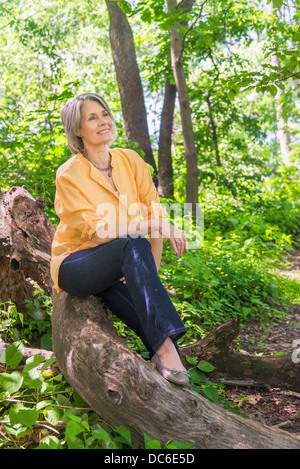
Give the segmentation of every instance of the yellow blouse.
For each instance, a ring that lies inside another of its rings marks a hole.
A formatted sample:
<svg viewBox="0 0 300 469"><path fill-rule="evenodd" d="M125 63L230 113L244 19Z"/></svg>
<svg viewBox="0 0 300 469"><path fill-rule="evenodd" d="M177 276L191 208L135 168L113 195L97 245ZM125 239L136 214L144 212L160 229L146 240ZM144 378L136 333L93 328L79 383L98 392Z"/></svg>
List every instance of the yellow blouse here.
<svg viewBox="0 0 300 469"><path fill-rule="evenodd" d="M97 246L91 239L98 227L104 227L110 224L136 223L142 219L159 218L165 216L165 210L160 206L159 197L153 182L149 168L142 158L134 150L115 148L110 149L113 181L117 189L117 193L101 172L97 169L79 152L58 168L56 175L56 186L55 209L60 221L52 243L51 268L51 275L54 282L54 287L58 292L62 291L58 284L58 278L59 268L64 259L72 253L81 250ZM104 237L100 245L111 240Z"/></svg>

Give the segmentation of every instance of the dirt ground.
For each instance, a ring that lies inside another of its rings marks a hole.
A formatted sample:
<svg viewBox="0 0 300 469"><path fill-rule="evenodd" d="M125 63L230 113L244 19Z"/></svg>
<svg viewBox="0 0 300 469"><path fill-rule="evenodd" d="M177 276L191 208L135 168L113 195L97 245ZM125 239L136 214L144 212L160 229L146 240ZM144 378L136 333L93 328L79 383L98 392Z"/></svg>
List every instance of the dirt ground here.
<svg viewBox="0 0 300 469"><path fill-rule="evenodd" d="M300 393L274 388L265 388L229 387L225 387L227 399L231 399L235 407L242 411L244 416L260 422L269 426L276 426L288 432L295 434L300 435L300 416L297 411L300 411ZM238 339L240 345L242 349L249 353L260 353L264 355L283 353L290 353L296 350L294 341L298 340L299 342L296 348L300 349L300 304L294 304L289 310L288 315L286 320L280 323L276 323L272 325L250 324L241 329ZM297 249L288 260L293 263L286 270L279 272L283 275L287 275L300 281L300 249Z"/></svg>

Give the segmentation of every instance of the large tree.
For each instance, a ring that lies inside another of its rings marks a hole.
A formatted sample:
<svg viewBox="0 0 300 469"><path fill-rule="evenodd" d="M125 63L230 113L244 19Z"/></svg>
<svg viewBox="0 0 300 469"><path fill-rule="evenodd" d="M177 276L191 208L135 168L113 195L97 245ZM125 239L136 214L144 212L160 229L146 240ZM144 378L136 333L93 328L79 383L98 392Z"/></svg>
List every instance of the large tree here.
<svg viewBox="0 0 300 469"><path fill-rule="evenodd" d="M278 131L278 137L282 159L285 165L290 165L290 160L289 156L291 151L291 141L289 129L286 121L284 117L283 106L284 96L284 92L282 87L277 86L277 93L275 97L276 116ZM280 61L277 53L275 52L271 54L271 65L280 69ZM273 0L270 3L270 14L277 16L279 10L275 7ZM274 36L272 41L276 42L276 38Z"/></svg>
<svg viewBox="0 0 300 469"><path fill-rule="evenodd" d="M186 163L186 202L192 204L194 216L196 212L196 205L198 201L198 175L197 152L195 142L188 87L186 80L182 54L183 48L182 40L180 32L181 28L180 23L174 23L170 30L171 54L171 63L179 98L180 108L181 122ZM167 0L169 14L174 15L178 8L182 9L186 12L190 11L195 2L194 0L184 1L177 5L177 0Z"/></svg>
<svg viewBox="0 0 300 469"><path fill-rule="evenodd" d="M133 34L126 15L118 5L116 1L105 0L108 9L110 21L110 40L115 67L118 85L120 93L125 132L128 140L139 143L141 149L145 154L145 161L153 166L156 173L156 164L154 159L149 136L147 116L144 99L143 89L137 62Z"/></svg>
<svg viewBox="0 0 300 469"><path fill-rule="evenodd" d="M175 103L176 93L176 86L167 79L165 87L164 102L161 115L161 119L158 154L158 187L159 195L163 197L173 197L174 193L173 168L172 163L172 143L173 121Z"/></svg>

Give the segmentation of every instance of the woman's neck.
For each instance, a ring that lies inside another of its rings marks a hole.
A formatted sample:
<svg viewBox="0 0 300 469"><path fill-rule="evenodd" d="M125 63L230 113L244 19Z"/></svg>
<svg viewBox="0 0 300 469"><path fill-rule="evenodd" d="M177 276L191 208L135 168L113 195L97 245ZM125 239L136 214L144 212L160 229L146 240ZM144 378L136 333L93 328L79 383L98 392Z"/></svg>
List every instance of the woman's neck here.
<svg viewBox="0 0 300 469"><path fill-rule="evenodd" d="M89 145L84 147L84 154L91 162L93 164L100 167L106 167L109 163L110 158L109 149L108 145L103 146L99 147L94 147Z"/></svg>

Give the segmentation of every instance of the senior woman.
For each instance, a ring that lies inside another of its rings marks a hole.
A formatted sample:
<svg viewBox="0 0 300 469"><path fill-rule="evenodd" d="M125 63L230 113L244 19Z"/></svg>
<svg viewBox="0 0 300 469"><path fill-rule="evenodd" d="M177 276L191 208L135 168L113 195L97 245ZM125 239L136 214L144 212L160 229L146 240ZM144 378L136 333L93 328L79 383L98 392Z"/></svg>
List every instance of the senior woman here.
<svg viewBox="0 0 300 469"><path fill-rule="evenodd" d="M161 258L163 237L168 237L177 256L182 256L188 249L187 239L182 232L164 220L158 197L148 166L136 152L128 149L110 148L116 136L116 126L108 105L97 93L86 93L78 96L62 108L61 117L70 149L74 155L57 170L55 208L60 221L53 240L51 262L51 273L56 290L78 296L99 295L109 309L134 331L139 336L150 353L150 358L163 378L180 385L188 385L189 378L178 353L177 340L186 333L186 329L159 278L158 271Z"/></svg>

